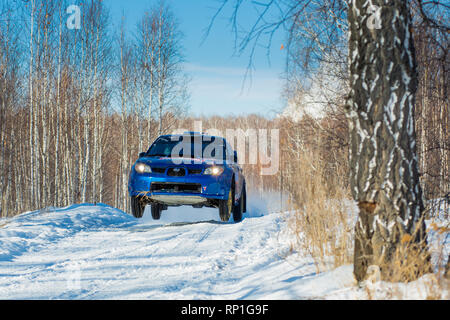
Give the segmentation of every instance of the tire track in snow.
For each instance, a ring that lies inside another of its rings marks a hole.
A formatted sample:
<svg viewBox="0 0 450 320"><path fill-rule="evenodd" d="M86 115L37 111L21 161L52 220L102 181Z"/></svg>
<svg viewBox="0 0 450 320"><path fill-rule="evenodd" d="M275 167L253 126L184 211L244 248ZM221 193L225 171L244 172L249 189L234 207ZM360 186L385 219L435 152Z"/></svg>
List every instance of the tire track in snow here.
<svg viewBox="0 0 450 320"><path fill-rule="evenodd" d="M226 251L228 252L221 254L219 258L215 260L213 264L212 269L221 273L228 272L229 270L235 262L237 258L241 251L240 248L244 245L243 241L244 237L243 235L244 227L241 221L236 236L233 240L231 248ZM220 275L217 276L220 278Z"/></svg>
<svg viewBox="0 0 450 320"><path fill-rule="evenodd" d="M218 228L218 226L214 226L214 227L209 228L206 232L202 234L202 235L196 242L196 243L200 243L206 240L210 235L210 234Z"/></svg>
<svg viewBox="0 0 450 320"><path fill-rule="evenodd" d="M120 248L120 251L131 251L142 256L147 262L152 261L157 275L160 265L164 265L165 261L169 256L176 257L184 256L184 253L189 252L195 253L195 249L220 227L223 223L215 221L200 221L202 222L184 223L173 223L165 225L158 225L154 227L148 226L141 226L133 227L131 233L138 232L144 237L140 240L145 242L147 246L139 247L139 241L136 241L131 247L128 243L126 247ZM90 283L88 292L82 293L76 296L76 299L84 299L95 298L96 296L116 287L118 282L111 280L105 282L94 284ZM119 281L125 281L125 279L135 277L136 273L149 268L148 264L147 265L131 267L120 275ZM176 288L176 290L181 290L188 285L188 281L180 281L165 285L165 291L174 291L169 288ZM198 225L203 228L202 224L208 227L205 232L190 228L191 225ZM186 256L186 264L191 265L196 265L195 260L192 260L190 256ZM103 256L108 260L108 252L95 257ZM170 235L161 235L165 231L171 231ZM157 243L161 243L163 247L159 248ZM156 280L163 277L163 276L156 276ZM213 223L213 226L208 226L209 223ZM150 247L155 247L155 250L151 250ZM130 232L129 228L125 231Z"/></svg>
<svg viewBox="0 0 450 320"><path fill-rule="evenodd" d="M280 229L280 219L274 219L272 229L266 230L258 225L261 221L257 218L251 218L248 220L244 219L242 223L240 223L238 232L233 240L233 245L227 252L213 262L212 270L215 275L211 280L208 287L208 291L212 294L227 299L231 294L231 299L239 299L246 296L249 293L242 283L245 279L244 275L251 275L278 260L280 258L273 249L277 242L276 237L273 233L277 233Z"/></svg>

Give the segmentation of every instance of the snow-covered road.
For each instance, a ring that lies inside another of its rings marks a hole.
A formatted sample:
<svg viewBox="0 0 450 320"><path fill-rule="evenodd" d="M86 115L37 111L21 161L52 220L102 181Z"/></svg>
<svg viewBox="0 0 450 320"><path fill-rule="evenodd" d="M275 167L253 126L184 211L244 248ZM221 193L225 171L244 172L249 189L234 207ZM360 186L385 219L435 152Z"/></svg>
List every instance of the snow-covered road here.
<svg viewBox="0 0 450 320"><path fill-rule="evenodd" d="M312 259L301 253L291 254L293 238L286 230L285 214L266 209L251 207L241 223L220 223L216 209L195 209L188 207L171 208L163 213L161 220L153 221L147 207L143 219L136 219L123 211L104 205L83 204L66 207L24 213L13 218L0 220L0 299L230 299L368 299L367 290L358 288L355 284L351 265L343 266L334 270L317 274ZM433 278L427 278L420 282L403 285L387 286L383 283L373 285L371 298L389 299L394 298L425 299L430 295L428 282ZM449 294L447 288L441 295L448 298Z"/></svg>
<svg viewBox="0 0 450 320"><path fill-rule="evenodd" d="M320 297L352 283L351 268L345 267L336 271L334 275L327 274L315 275L313 261L306 259L300 261L289 256L290 242L283 232L284 220L282 214L276 213L261 215L256 212L248 214L241 223L221 223L216 209L194 209L187 207L171 208L163 213L161 220L153 222L149 212L145 212L144 218L139 220L119 210L103 205L96 206L87 204L58 209L30 212L2 222L0 229L0 299L291 299ZM341 281L316 281L321 277L339 277Z"/></svg>

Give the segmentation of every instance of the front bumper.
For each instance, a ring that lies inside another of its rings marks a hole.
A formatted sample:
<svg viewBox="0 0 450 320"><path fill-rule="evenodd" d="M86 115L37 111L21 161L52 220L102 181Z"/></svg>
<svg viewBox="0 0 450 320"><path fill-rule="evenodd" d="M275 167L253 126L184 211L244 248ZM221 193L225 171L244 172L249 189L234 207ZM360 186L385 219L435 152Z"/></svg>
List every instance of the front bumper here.
<svg viewBox="0 0 450 320"><path fill-rule="evenodd" d="M193 205L204 204L208 202L208 198L197 195L179 194L152 194L152 195L148 197L153 201L166 204L169 205Z"/></svg>
<svg viewBox="0 0 450 320"><path fill-rule="evenodd" d="M227 175L223 174L219 176L203 175L201 174L193 176L174 177L166 176L160 176L150 173L138 174L133 170L129 177L128 190L130 196L146 195L151 200L168 204L197 204L205 202L209 199L227 200L230 186ZM152 183L155 185L171 185L167 189L161 188L152 188ZM190 185L198 185L198 188L185 188L181 187L183 184ZM177 189L172 186L180 184L180 192L175 190Z"/></svg>

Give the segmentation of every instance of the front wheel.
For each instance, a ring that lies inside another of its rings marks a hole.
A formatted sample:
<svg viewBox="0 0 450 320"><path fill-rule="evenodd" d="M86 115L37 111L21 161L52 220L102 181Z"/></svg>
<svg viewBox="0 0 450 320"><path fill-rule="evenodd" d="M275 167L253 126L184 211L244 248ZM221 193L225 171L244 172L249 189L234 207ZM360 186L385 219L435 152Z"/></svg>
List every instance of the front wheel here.
<svg viewBox="0 0 450 320"><path fill-rule="evenodd" d="M221 221L225 222L229 221L231 214L231 213L233 206L233 195L232 190L230 187L229 197L228 195L228 200L219 200L219 213Z"/></svg>
<svg viewBox="0 0 450 320"><path fill-rule="evenodd" d="M132 196L131 199L131 205L132 215L136 218L142 218L145 208L145 204L139 196Z"/></svg>
<svg viewBox="0 0 450 320"><path fill-rule="evenodd" d="M152 204L151 205L151 214L153 219L155 220L159 220L161 216L161 212L163 209L163 205L158 203L154 203Z"/></svg>
<svg viewBox="0 0 450 320"><path fill-rule="evenodd" d="M245 186L244 184L240 199L239 200L237 205L233 207L233 218L234 222L239 222L242 220L243 212L247 211L246 210L245 205L246 207L246 193Z"/></svg>

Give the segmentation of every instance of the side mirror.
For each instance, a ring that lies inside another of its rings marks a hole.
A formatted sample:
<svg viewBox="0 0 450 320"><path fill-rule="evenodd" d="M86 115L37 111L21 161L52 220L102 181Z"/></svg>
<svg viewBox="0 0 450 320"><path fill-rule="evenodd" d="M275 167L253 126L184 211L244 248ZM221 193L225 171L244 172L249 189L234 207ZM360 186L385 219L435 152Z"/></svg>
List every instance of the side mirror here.
<svg viewBox="0 0 450 320"><path fill-rule="evenodd" d="M234 151L234 162L237 163L238 163L238 158L237 153L238 152Z"/></svg>
<svg viewBox="0 0 450 320"><path fill-rule="evenodd" d="M146 152L140 152L139 154L139 158L144 157L146 154Z"/></svg>

